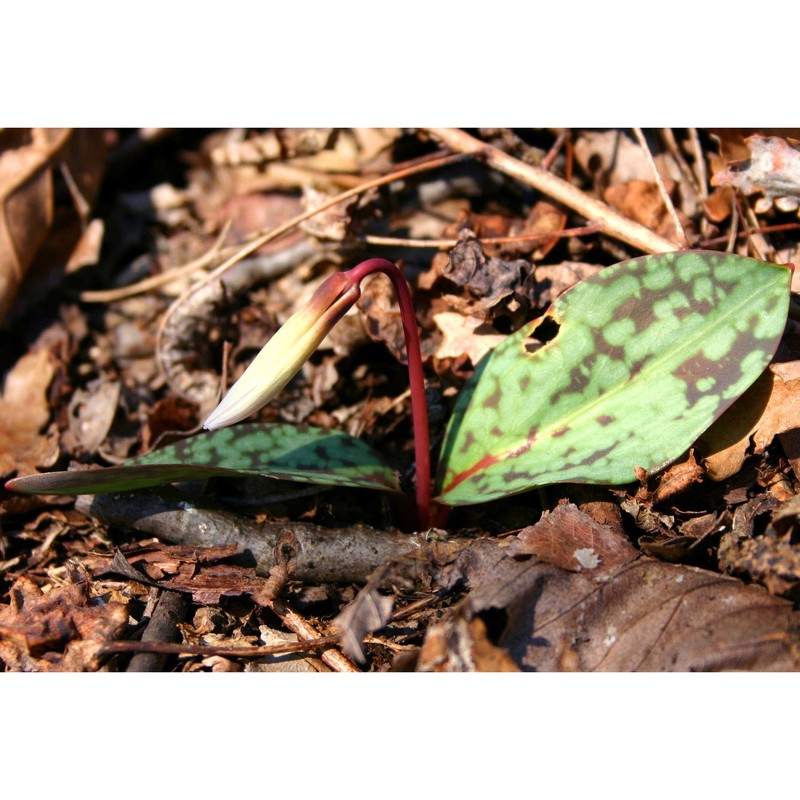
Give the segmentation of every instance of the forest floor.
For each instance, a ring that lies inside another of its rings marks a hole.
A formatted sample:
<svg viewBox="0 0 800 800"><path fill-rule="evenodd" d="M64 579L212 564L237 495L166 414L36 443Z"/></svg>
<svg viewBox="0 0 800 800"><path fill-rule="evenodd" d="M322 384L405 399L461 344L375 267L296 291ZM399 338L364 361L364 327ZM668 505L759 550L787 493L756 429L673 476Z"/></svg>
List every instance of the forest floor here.
<svg viewBox="0 0 800 800"><path fill-rule="evenodd" d="M196 477L163 487L80 496L0 490L0 663L6 671L580 671L799 670L800 658L800 331L795 270L785 331L766 371L669 466L618 485L551 480L530 490L435 510L430 526L414 524L415 452L404 333L397 300L384 276L364 281L360 298L281 393L243 422L340 433L363 442L401 493L370 488L332 467L327 486L283 474ZM267 341L331 274L376 256L398 263L411 288L422 350L434 471L456 403L483 358L527 321L541 317L566 290L629 258L680 250L718 251L783 265L799 262L800 150L792 132L721 130L296 129L274 130L4 130L0 131L0 309L4 346L0 355L0 478L109 467L203 434L201 424ZM645 407L627 421L633 429L654 412Z"/></svg>

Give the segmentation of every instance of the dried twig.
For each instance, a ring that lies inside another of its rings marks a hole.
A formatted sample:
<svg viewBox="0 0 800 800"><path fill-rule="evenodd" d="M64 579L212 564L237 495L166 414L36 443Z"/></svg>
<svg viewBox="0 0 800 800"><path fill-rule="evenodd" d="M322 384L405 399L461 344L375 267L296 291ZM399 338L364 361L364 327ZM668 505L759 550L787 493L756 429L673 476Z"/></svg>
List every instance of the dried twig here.
<svg viewBox="0 0 800 800"><path fill-rule="evenodd" d="M477 243L489 245L514 243L528 241L535 241L588 235L600 231L600 226L596 222L589 225L553 232L500 237L476 237ZM412 239L368 235L362 238L364 242L371 245L416 248L453 248L460 242L456 239Z"/></svg>
<svg viewBox="0 0 800 800"><path fill-rule="evenodd" d="M222 249L222 244L231 226L232 221L228 220L210 249L200 257L182 266L157 275L152 276L130 285L114 289L104 290L85 291L80 293L79 298L82 302L97 303L112 302L137 295L169 283L179 278L205 268L212 263L215 258L223 253L229 254L239 247Z"/></svg>
<svg viewBox="0 0 800 800"><path fill-rule="evenodd" d="M289 529L297 540L297 558L292 577L305 582L364 582L370 574L387 560L416 551L425 544L422 535L381 531L360 524L334 529L299 522L283 523L257 523L250 519L230 512L198 508L183 500L171 500L162 495L138 493L126 494L83 495L77 499L75 508L82 513L93 516L108 525L115 525L139 531L171 543L203 547L216 547L233 544L253 559L257 575L268 575L276 563L275 549L279 536Z"/></svg>
<svg viewBox="0 0 800 800"><path fill-rule="evenodd" d="M170 591L161 591L159 595L151 618L141 638L141 642L174 642L178 637L177 623L182 622L188 607L187 599L180 592ZM166 655L149 652L135 654L127 668L126 672L156 672L162 669L166 660Z"/></svg>
<svg viewBox="0 0 800 800"><path fill-rule="evenodd" d="M656 164L654 158L641 128L634 127L633 131L643 151L652 171L665 205L675 228L681 248L687 248L687 243L686 234L665 184Z"/></svg>
<svg viewBox="0 0 800 800"><path fill-rule="evenodd" d="M605 233L649 253L670 252L676 249L674 243L656 234L647 228L623 216L601 201L594 198L562 179L539 167L526 164L494 147L480 141L460 129L425 129L439 142L454 151L483 157L489 166L524 182L589 219L598 223Z"/></svg>

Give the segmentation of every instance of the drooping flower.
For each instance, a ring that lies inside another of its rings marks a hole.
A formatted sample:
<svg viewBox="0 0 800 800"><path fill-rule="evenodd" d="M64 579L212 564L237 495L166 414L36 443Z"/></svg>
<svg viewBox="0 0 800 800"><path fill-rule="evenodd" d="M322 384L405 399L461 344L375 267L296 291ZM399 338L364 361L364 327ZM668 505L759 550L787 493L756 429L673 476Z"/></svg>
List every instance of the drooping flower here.
<svg viewBox="0 0 800 800"><path fill-rule="evenodd" d="M360 296L360 288L345 273L339 272L326 279L316 290L307 306L297 311L273 336L203 424L204 429L213 430L231 425L246 418L264 406L283 389L317 348L338 320L353 306Z"/></svg>

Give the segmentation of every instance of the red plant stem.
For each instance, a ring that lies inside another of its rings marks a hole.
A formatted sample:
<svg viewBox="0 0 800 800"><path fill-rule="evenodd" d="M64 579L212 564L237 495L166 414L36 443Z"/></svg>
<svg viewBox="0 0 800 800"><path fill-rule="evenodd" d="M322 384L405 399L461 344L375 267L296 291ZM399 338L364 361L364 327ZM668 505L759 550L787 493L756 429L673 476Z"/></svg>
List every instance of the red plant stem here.
<svg viewBox="0 0 800 800"><path fill-rule="evenodd" d="M371 258L343 273L358 286L367 275L379 272L385 274L391 280L398 299L405 340L408 366L414 436L416 469L416 505L419 525L423 529L428 527L430 518L431 489L430 482L430 445L427 408L421 352L416 317L408 284L396 264L384 258Z"/></svg>

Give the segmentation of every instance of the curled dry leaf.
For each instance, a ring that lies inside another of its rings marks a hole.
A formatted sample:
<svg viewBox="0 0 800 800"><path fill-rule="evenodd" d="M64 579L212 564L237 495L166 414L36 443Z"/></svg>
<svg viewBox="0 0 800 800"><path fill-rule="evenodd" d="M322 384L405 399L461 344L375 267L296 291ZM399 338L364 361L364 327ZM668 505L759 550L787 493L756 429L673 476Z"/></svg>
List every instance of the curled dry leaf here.
<svg viewBox="0 0 800 800"><path fill-rule="evenodd" d="M24 276L28 273L37 255L46 250L42 265L71 263L71 254L76 245L85 252L76 254L76 262L87 257L86 249L92 242L79 242L97 194L105 162L102 130L40 129L28 130L3 130L0 136L0 324L5 319L16 297ZM62 214L55 208L53 175L56 168L60 171L69 191L68 213Z"/></svg>
<svg viewBox="0 0 800 800"><path fill-rule="evenodd" d="M47 350L37 350L23 356L6 376L0 403L0 476L6 476L15 471L21 474L33 473L36 467L48 467L53 465L59 456L58 437L40 433L50 418L47 392L55 370L53 358Z"/></svg>
<svg viewBox="0 0 800 800"><path fill-rule="evenodd" d="M15 298L23 277L45 237L53 219L53 184L49 161L63 144L68 133L57 129L50 131L36 130L17 134L10 143L4 135L3 143L6 149L0 155L0 323L5 318Z"/></svg>
<svg viewBox="0 0 800 800"><path fill-rule="evenodd" d="M459 242L450 253L449 261L442 271L442 275L458 285L468 290L484 310L489 311L519 288L523 279L523 269L527 272L528 264L524 260L506 261L496 258L487 258L473 232L464 229L459 235Z"/></svg>
<svg viewBox="0 0 800 800"><path fill-rule="evenodd" d="M357 302L357 306L363 314L363 324L369 337L375 341L382 341L397 360L403 364L407 363L405 348L405 341L399 305L390 282L381 276L376 276L365 282L361 289L361 296Z"/></svg>

